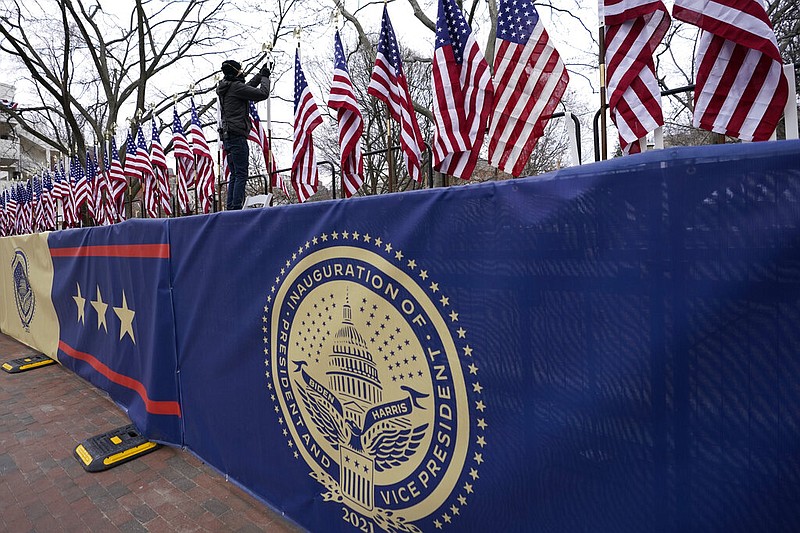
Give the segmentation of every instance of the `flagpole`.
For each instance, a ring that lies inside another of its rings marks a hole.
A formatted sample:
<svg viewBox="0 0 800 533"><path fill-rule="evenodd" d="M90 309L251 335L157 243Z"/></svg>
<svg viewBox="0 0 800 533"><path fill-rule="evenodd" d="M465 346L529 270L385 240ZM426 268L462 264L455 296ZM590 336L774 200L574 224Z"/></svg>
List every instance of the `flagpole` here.
<svg viewBox="0 0 800 533"><path fill-rule="evenodd" d="M197 190L199 184L198 181L197 157L194 152L193 148L190 143L190 148L192 148L192 154L193 162L192 169L193 173L194 195L195 204L194 211L196 215L198 213L199 205L198 191ZM195 92L195 85L193 82L189 87L191 95L192 103Z"/></svg>
<svg viewBox="0 0 800 533"><path fill-rule="evenodd" d="M607 135L606 130L607 126L606 109L607 105L606 84L605 45L605 28L604 19L603 0L601 0L598 6L599 22L599 58L600 80L600 133L599 131L601 146L601 160L607 160Z"/></svg>
<svg viewBox="0 0 800 533"><path fill-rule="evenodd" d="M272 157L272 135L271 112L271 97L273 89L270 79L270 90L266 102L267 128L268 147L265 162L267 175L268 176L265 193L273 194L273 189L272 185L273 177L271 173L271 169L273 164ZM268 43L263 43L262 48L266 55L266 59L271 75L274 64L272 53L272 45Z"/></svg>
<svg viewBox="0 0 800 533"><path fill-rule="evenodd" d="M388 103L386 104L387 116L387 125L386 140L387 144L386 149L386 155L388 170L388 191L389 193L393 192L394 182L394 175L395 171L391 154L392 136L391 119L391 115ZM384 0L384 8L388 4L388 0Z"/></svg>
<svg viewBox="0 0 800 533"><path fill-rule="evenodd" d="M335 33L341 40L340 31L342 26L341 17L342 16L341 9L338 4L333 14ZM345 168L340 164L340 181L339 185L341 190L341 198L345 198ZM335 170L332 165L332 172L334 173L332 181L333 189L332 199L336 199L336 189Z"/></svg>

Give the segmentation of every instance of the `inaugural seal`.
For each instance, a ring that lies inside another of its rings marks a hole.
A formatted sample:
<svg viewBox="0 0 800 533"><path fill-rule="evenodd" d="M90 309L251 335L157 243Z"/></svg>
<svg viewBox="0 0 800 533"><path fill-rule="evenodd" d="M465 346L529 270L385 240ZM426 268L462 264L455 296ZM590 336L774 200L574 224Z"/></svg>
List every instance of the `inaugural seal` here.
<svg viewBox="0 0 800 533"><path fill-rule="evenodd" d="M22 249L16 249L11 263L12 277L14 285L14 291L16 306L23 328L28 331L35 312L35 295L29 279L29 270L27 257Z"/></svg>
<svg viewBox="0 0 800 533"><path fill-rule="evenodd" d="M482 417L477 425L470 415L471 396L465 376L478 376L466 334L448 300L426 270L382 239L347 231L321 235L304 244L287 260L268 295L263 324L268 384L290 453L310 466L310 475L322 485L324 500L341 504L342 520L359 530L418 531L435 527L440 529L454 521L473 493L486 440L474 438L487 425ZM480 384L471 382L472 395L480 394Z"/></svg>

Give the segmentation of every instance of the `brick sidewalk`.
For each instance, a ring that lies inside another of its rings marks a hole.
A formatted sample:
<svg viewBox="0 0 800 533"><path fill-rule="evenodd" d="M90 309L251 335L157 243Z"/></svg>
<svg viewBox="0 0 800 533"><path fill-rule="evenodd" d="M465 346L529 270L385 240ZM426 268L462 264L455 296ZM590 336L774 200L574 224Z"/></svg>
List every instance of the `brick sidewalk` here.
<svg viewBox="0 0 800 533"><path fill-rule="evenodd" d="M188 452L164 446L147 455L100 473L87 473L71 453L80 441L131 423L122 411L102 392L58 364L16 374L0 373L0 530L12 532L107 532L111 531L134 532L295 532L302 531L232 484ZM33 350L0 333L0 363L33 354Z"/></svg>

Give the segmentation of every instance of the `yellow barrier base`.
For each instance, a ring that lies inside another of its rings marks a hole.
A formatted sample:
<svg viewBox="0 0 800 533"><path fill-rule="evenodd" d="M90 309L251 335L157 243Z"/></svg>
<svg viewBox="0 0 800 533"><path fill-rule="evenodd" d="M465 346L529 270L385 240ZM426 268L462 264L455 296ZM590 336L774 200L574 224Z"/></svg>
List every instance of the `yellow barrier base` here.
<svg viewBox="0 0 800 533"><path fill-rule="evenodd" d="M74 455L86 471L91 472L103 471L146 454L161 446L156 443L149 441L139 433L135 426L131 424L100 435L95 436L81 442L74 451Z"/></svg>
<svg viewBox="0 0 800 533"><path fill-rule="evenodd" d="M2 365L2 369L8 373L18 373L56 363L56 361L42 354L40 354L12 360L7 362Z"/></svg>

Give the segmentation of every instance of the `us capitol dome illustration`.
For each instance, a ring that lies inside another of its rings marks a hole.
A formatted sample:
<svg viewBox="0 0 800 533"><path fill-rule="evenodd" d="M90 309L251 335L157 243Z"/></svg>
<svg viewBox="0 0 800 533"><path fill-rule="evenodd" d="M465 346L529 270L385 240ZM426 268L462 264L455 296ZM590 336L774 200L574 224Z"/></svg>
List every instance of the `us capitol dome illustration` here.
<svg viewBox="0 0 800 533"><path fill-rule="evenodd" d="M330 388L342 401L345 417L359 427L363 427L365 413L373 406L380 403L383 395L377 367L365 341L352 322L352 308L346 303L343 307L343 317L341 326L334 337L332 350L329 356L329 369L327 373Z"/></svg>

